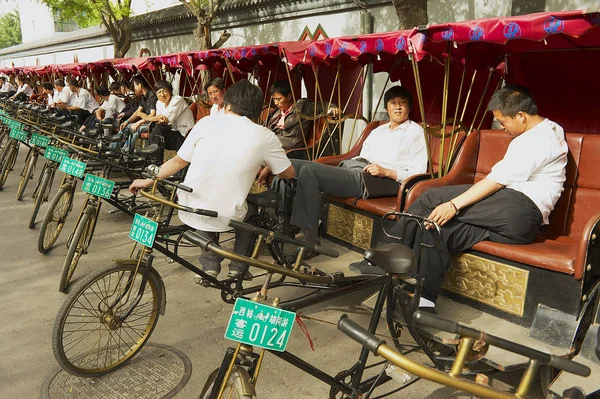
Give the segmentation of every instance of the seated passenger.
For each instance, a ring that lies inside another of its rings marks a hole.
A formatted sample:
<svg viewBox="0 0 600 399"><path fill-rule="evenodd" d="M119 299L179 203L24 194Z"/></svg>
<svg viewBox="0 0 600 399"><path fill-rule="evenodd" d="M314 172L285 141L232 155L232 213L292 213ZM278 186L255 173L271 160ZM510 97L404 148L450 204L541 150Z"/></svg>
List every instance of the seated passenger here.
<svg viewBox="0 0 600 399"><path fill-rule="evenodd" d="M34 100L36 103L41 104L49 104L53 102L54 94L55 96L55 91L52 84L47 82L42 84L42 93L38 94L39 95L32 95L32 101Z"/></svg>
<svg viewBox="0 0 600 399"><path fill-rule="evenodd" d="M95 99L87 89L83 88L79 82L74 78L70 78L67 80L71 94L73 105L66 105L63 103L57 104L57 107L70 111L71 115L76 115L79 124L83 124L86 118L90 116L98 107L98 104Z"/></svg>
<svg viewBox="0 0 600 399"><path fill-rule="evenodd" d="M166 179L189 165L183 184L193 189L192 193L178 192L180 203L187 206L217 211L219 216L214 218L179 211L179 218L186 224L196 229L198 233L216 242L219 238L219 233L230 230L228 223L230 219L238 221L244 220L255 223L257 211L254 206L246 203L246 198L254 181L257 172L262 165L267 165L282 179L292 178L294 174L293 169L279 141L271 131L252 122L260 115L262 104L262 93L260 89L246 80L241 80L231 86L225 95L225 114L201 119L191 131L177 155L161 166L158 178ZM200 262L204 271L213 276L217 276L221 268L222 257L208 251L200 255ZM253 234L243 231L237 231L234 248L235 252L248 256L252 253ZM149 187L154 183L151 179L133 181L129 189L135 194L138 189ZM242 271L243 264L232 261L229 266L229 275L234 276Z"/></svg>
<svg viewBox="0 0 600 399"><path fill-rule="evenodd" d="M16 79L17 86L17 90L15 94L10 97L10 99L19 101L23 101L28 102L30 98L33 93L33 89L25 82L25 78L19 75Z"/></svg>
<svg viewBox="0 0 600 399"><path fill-rule="evenodd" d="M66 86L64 79L56 79L54 82L54 87L58 93L58 97L56 101L54 101L53 107L59 110L64 110L68 106L72 106L74 103L76 98L68 86ZM60 113L65 113L67 112L61 111Z"/></svg>
<svg viewBox="0 0 600 399"><path fill-rule="evenodd" d="M338 167L304 160L292 160L297 180L297 186L291 219L291 223L303 229L305 241L316 244L321 211L322 196L332 195L343 198L360 197L365 194L363 172L375 176L389 178L400 182L412 175L426 172L427 164L427 152L423 128L408 118L412 107L412 93L402 86L394 86L385 93L384 102L390 121L374 130L365 141L359 156L351 160L341 162ZM269 171L262 171L260 181L264 180Z"/></svg>
<svg viewBox="0 0 600 399"><path fill-rule="evenodd" d="M209 98L213 105L210 110L210 116L213 116L217 114L224 114L224 95L226 90L224 81L220 78L214 78L205 83L204 89L207 93Z"/></svg>
<svg viewBox="0 0 600 399"><path fill-rule="evenodd" d="M16 89L14 85L10 82L9 82L5 76L0 76L0 97L11 97L16 93Z"/></svg>
<svg viewBox="0 0 600 399"><path fill-rule="evenodd" d="M44 83L43 88L44 86L44 89L48 95L47 100L47 105L49 108L53 108L55 103L57 102L60 96L60 92L56 89L56 85L51 83Z"/></svg>
<svg viewBox="0 0 600 399"><path fill-rule="evenodd" d="M96 92L103 101L101 106L96 109L93 114L86 119L80 129L80 132L84 132L87 129L101 129L101 124L113 125L117 116L125 106L125 104L123 100L114 94L110 93L106 86L98 86Z"/></svg>
<svg viewBox="0 0 600 399"><path fill-rule="evenodd" d="M124 80L119 83L113 82L111 85L111 92L117 95L121 98L126 102L126 106L122 110L117 116L119 126L136 112L138 108L139 100L135 93L131 91L130 84ZM118 93L113 89L113 85L118 85Z"/></svg>
<svg viewBox="0 0 600 399"><path fill-rule="evenodd" d="M158 101L156 105L156 115L148 118L149 122L155 122L150 132L149 139L151 143L163 144L161 141L164 141L164 148L170 150L178 150L184 142L185 138L195 123L194 115L183 97L177 95L173 95L173 89L171 84L166 81L162 80L156 82L155 88ZM157 139L161 136L163 140Z"/></svg>
<svg viewBox="0 0 600 399"><path fill-rule="evenodd" d="M549 216L560 196L565 181L568 148L562 127L546 118L539 116L537 106L526 88L514 86L507 86L492 95L487 109L492 112L508 134L513 138L502 160L496 163L486 178L474 184L441 187L426 191L408 208L407 213L428 217L441 226L442 240L436 248L423 248L420 268L421 278L425 278L420 307L434 307L446 272L452 263L452 255L467 250L479 242L487 240L507 244L528 244L533 241L541 225L548 224ZM419 243L414 243L418 228L411 222L408 227L404 243L417 251ZM363 261L350 267L366 273L377 272L376 268ZM401 236L405 220L400 219L392 229L391 234ZM433 226L428 226L425 242L433 242ZM393 242L390 238L383 242Z"/></svg>
<svg viewBox="0 0 600 399"><path fill-rule="evenodd" d="M132 79L133 81L135 95L139 98L138 108L133 114L120 125L120 129L129 140L124 147L125 150L132 150L135 146L130 144L131 142L135 142L142 132L148 132L150 124L149 118L156 115L156 110L157 96L151 89L146 80L142 76L137 76Z"/></svg>
<svg viewBox="0 0 600 399"><path fill-rule="evenodd" d="M268 121L267 126L275 133L282 143L284 149L303 148L305 142L303 135L309 136L312 131L313 121L300 118L296 111L303 115L313 117L314 111L315 103L308 99L304 98L297 99L295 108L292 93L292 89L288 81L284 80L280 80L273 83L270 89L271 97L277 109L273 113L268 116ZM327 113L336 117L339 113L337 106L332 104ZM326 105L321 103L317 103L317 114L322 114Z"/></svg>

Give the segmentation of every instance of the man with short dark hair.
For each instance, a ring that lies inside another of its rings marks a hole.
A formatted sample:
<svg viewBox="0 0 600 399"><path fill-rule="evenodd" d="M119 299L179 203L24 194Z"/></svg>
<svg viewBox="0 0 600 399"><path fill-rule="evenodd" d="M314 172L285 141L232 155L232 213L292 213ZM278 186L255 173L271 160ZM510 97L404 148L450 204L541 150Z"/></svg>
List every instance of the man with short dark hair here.
<svg viewBox="0 0 600 399"><path fill-rule="evenodd" d="M133 114L120 125L120 129L129 139L124 148L126 150L132 150L135 146L131 143L134 143L142 132L149 132L150 122L149 118L156 116L157 97L154 91L152 91L147 81L142 76L135 76L132 80L135 94L139 99L138 108Z"/></svg>
<svg viewBox="0 0 600 399"><path fill-rule="evenodd" d="M294 174L293 169L282 148L279 140L271 131L253 122L260 114L262 106L262 93L260 89L246 80L241 80L232 85L225 94L225 114L202 119L195 125L175 157L166 162L161 168L157 178L165 179L189 165L183 184L193 189L193 193L178 192L180 203L187 206L217 211L219 216L212 218L184 212L178 213L181 221L194 228L200 234L218 243L219 233L230 230L228 224L229 220L253 222L257 210L246 203L246 198L254 181L257 172L262 165L267 165L282 179L292 178ZM206 252L201 255L200 260L203 270L213 276L217 276L221 268L220 264L223 258L211 252ZM237 231L234 249L236 253L249 256L252 248L252 233ZM153 180L135 180L129 188L135 194L138 189L152 186ZM231 262L229 268L230 277L240 273L243 265L238 262Z"/></svg>
<svg viewBox="0 0 600 399"><path fill-rule="evenodd" d="M88 90L82 87L80 83L74 78L69 78L67 81L73 98L71 106L64 103L58 103L56 107L70 111L72 115L77 115L78 123L81 124L98 108L97 102Z"/></svg>
<svg viewBox="0 0 600 399"><path fill-rule="evenodd" d="M513 138L502 160L495 164L486 178L474 184L441 187L426 191L408 208L407 213L426 217L441 225L442 241L436 248L423 248L420 273L425 280L420 306L430 308L435 305L445 274L452 262L452 254L461 252L484 240L509 244L528 244L533 241L541 225L549 223L549 215L563 190L568 149L562 127L546 118L539 116L537 106L526 88L515 86L507 86L494 93L487 108L501 124L505 131ZM418 230L414 223L408 223L404 243L418 251L419 243L414 241ZM350 267L359 271L369 273L377 272L374 267L364 261ZM406 222L402 217L391 231L392 235L401 236ZM426 231L425 242L435 242L434 232ZM387 238L384 242L393 242Z"/></svg>
<svg viewBox="0 0 600 399"><path fill-rule="evenodd" d="M165 80L156 81L155 90L158 100L156 106L156 115L148 118L149 122L155 122L149 137L151 143L162 144L158 138L161 137L164 142L164 149L173 150L178 150L184 142L186 136L194 125L195 121L194 116L184 98L178 95L173 95L173 89L171 84Z"/></svg>
<svg viewBox="0 0 600 399"><path fill-rule="evenodd" d="M292 88L287 80L280 80L274 82L270 89L271 97L274 103L276 110L268 116L268 121L267 125L278 137L281 141L284 149L290 149L304 147L305 139L311 134L314 120L302 118L299 114L312 117L314 116L314 111L315 103L309 99L303 98L297 99L295 107L292 92ZM339 110L335 104L332 104L327 113L337 118ZM321 103L316 103L317 114L322 114L328 105Z"/></svg>
<svg viewBox="0 0 600 399"><path fill-rule="evenodd" d="M9 97L13 96L16 92L16 88L13 84L9 82L5 76L0 76L0 96L5 97Z"/></svg>
<svg viewBox="0 0 600 399"><path fill-rule="evenodd" d="M124 101L114 94L109 92L108 88L102 85L97 87L96 94L103 100L102 104L94 112L94 114L90 115L84 122L79 131L83 132L87 129L99 129L100 124L113 125L115 122L116 117L122 110L125 106Z"/></svg>
<svg viewBox="0 0 600 399"><path fill-rule="evenodd" d="M359 156L353 159L341 162L338 167L304 160L292 160L296 175L297 185L291 223L303 229L305 240L313 244L317 243L317 234L321 211L322 197L331 195L343 198L362 197L366 195L363 174L391 179L400 182L412 175L426 172L427 164L427 152L423 128L408 118L412 107L412 93L402 86L394 86L385 93L384 103L391 122L374 129L364 142ZM261 181L265 180L268 171L264 170L261 174Z"/></svg>
<svg viewBox="0 0 600 399"><path fill-rule="evenodd" d="M207 93L209 98L213 105L210 110L210 115L223 114L224 112L224 96L226 91L225 86L223 79L217 77L210 80L205 84L204 89Z"/></svg>

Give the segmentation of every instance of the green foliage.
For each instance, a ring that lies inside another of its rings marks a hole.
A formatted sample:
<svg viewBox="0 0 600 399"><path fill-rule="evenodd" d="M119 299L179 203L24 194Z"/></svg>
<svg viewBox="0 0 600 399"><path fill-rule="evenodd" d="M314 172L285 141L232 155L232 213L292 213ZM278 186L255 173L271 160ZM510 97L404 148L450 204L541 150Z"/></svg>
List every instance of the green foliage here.
<svg viewBox="0 0 600 399"><path fill-rule="evenodd" d="M22 43L22 39L20 21L18 8L16 10L10 13L5 14L0 17L0 48L4 48L16 45Z"/></svg>
<svg viewBox="0 0 600 399"><path fill-rule="evenodd" d="M74 20L81 28L97 25L104 22L102 16L106 20L118 20L131 15L131 0L126 1L116 0L118 1L86 0L42 0L43 3L49 7L54 13L59 15L63 20Z"/></svg>

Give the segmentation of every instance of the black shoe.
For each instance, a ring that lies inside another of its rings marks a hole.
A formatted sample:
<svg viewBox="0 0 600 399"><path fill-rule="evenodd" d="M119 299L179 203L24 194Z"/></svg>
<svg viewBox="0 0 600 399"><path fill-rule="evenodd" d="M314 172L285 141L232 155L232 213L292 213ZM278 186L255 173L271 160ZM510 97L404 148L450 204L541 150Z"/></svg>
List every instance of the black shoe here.
<svg viewBox="0 0 600 399"><path fill-rule="evenodd" d="M351 263L349 266L350 270L356 273L368 275L384 275L385 271L377 266L373 265L365 259L361 260L363 261Z"/></svg>
<svg viewBox="0 0 600 399"><path fill-rule="evenodd" d="M227 276L229 278L233 278L238 276L241 272L240 270L230 269L229 270ZM253 276L250 272L250 271L247 270L244 276L244 280L252 280Z"/></svg>

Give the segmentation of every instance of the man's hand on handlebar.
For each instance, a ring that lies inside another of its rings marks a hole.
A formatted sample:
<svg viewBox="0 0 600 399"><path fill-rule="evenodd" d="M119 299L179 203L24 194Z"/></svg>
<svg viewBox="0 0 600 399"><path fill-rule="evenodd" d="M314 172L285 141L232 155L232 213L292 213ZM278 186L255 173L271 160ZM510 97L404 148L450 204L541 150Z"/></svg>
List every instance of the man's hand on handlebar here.
<svg viewBox="0 0 600 399"><path fill-rule="evenodd" d="M129 190L132 194L137 195L139 190L145 188L151 187L153 184L154 180L149 178L147 179L135 179L129 187Z"/></svg>
<svg viewBox="0 0 600 399"><path fill-rule="evenodd" d="M271 171L268 167L264 167L261 171L258 178L257 182L259 186L264 186L267 184L267 180L270 175L271 175Z"/></svg>

